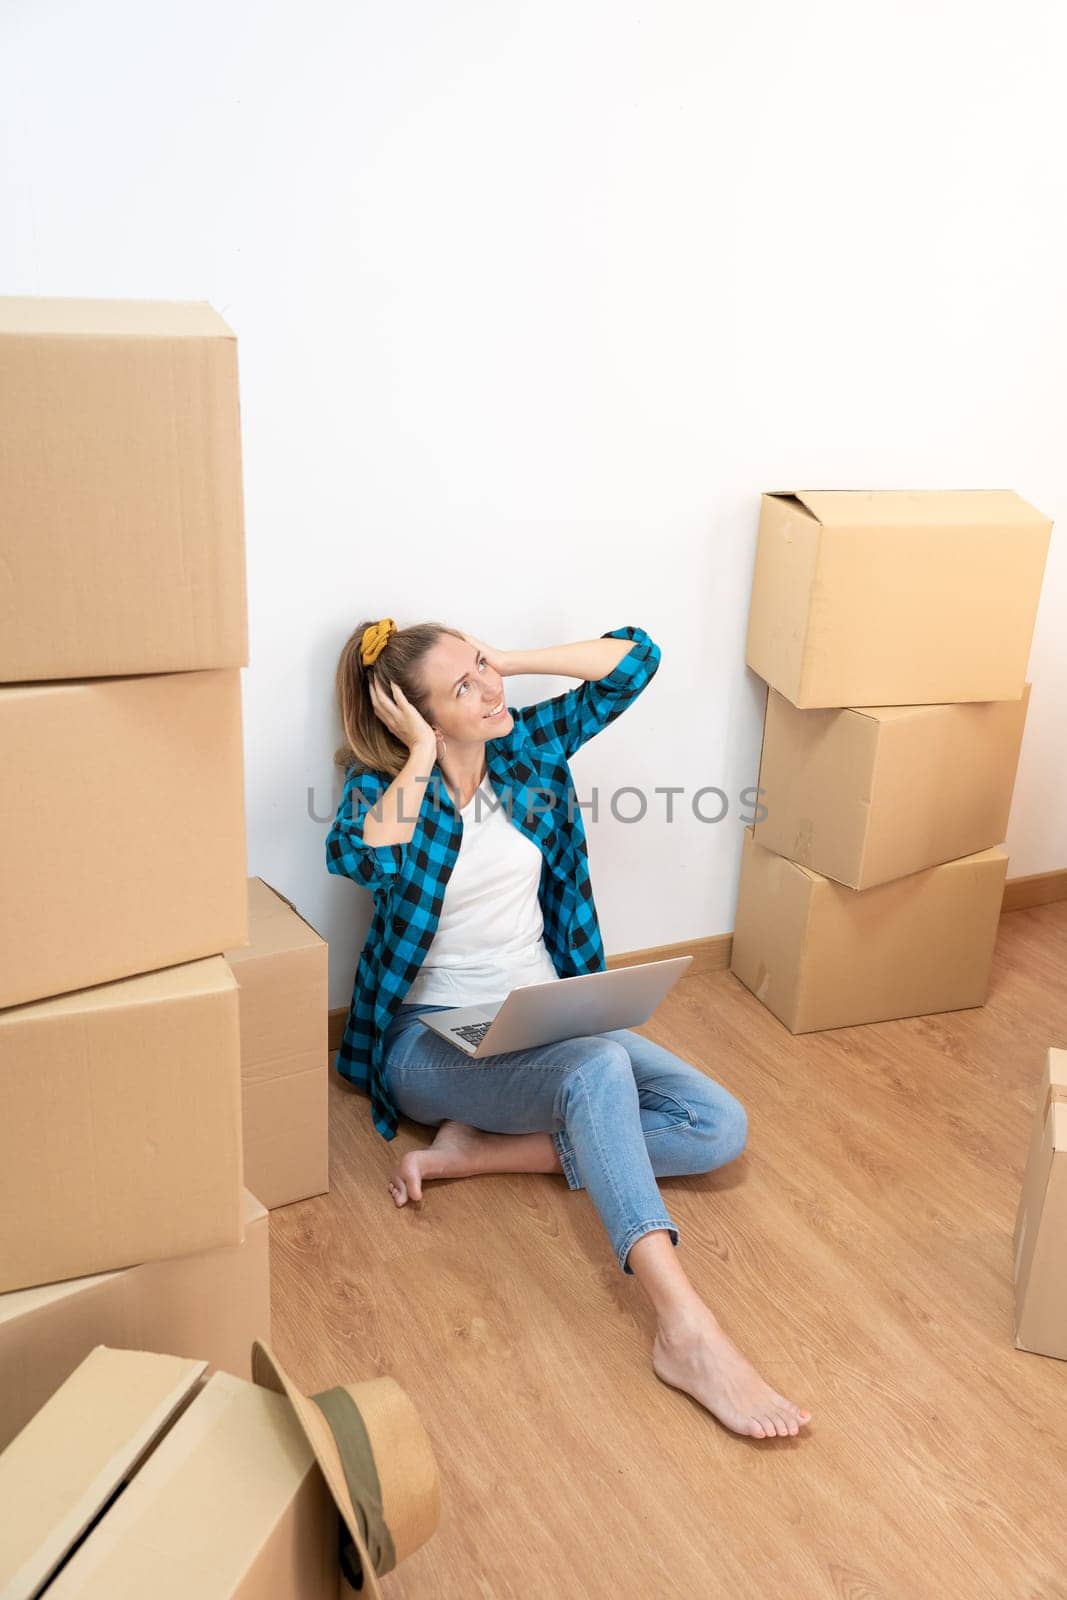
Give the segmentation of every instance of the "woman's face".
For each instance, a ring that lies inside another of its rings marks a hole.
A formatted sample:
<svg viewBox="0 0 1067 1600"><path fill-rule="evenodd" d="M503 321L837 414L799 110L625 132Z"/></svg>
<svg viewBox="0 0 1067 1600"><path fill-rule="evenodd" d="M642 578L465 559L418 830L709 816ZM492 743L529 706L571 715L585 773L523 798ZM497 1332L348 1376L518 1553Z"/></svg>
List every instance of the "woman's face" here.
<svg viewBox="0 0 1067 1600"><path fill-rule="evenodd" d="M450 743L486 741L499 736L511 728L513 720L504 703L503 679L471 644L450 635L443 635L423 660L423 676L429 695L430 713L428 718L436 733Z"/></svg>

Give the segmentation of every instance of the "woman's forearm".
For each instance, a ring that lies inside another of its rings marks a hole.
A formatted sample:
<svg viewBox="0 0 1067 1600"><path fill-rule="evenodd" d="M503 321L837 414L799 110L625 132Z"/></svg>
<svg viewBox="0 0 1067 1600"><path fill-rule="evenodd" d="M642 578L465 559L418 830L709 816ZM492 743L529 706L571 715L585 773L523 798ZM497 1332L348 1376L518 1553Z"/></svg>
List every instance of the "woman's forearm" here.
<svg viewBox="0 0 1067 1600"><path fill-rule="evenodd" d="M424 793L424 785L431 774L435 758L435 749L428 746L414 749L399 774L380 796L374 807L364 813L362 838L371 847L407 843L413 837Z"/></svg>
<svg viewBox="0 0 1067 1600"><path fill-rule="evenodd" d="M631 639L600 638L531 650L507 651L503 675L537 674L570 676L590 681L606 677L633 647Z"/></svg>

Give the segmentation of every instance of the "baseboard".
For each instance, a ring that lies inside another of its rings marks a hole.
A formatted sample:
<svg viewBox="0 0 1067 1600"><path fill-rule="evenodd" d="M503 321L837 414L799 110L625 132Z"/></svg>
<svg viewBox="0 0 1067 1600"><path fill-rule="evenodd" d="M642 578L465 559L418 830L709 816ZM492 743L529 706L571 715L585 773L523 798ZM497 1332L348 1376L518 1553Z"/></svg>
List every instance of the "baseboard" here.
<svg viewBox="0 0 1067 1600"><path fill-rule="evenodd" d="M1002 912L1031 908L1067 899L1067 869L1008 879L1005 883L1002 905Z"/></svg>
<svg viewBox="0 0 1067 1600"><path fill-rule="evenodd" d="M605 957L608 970L649 961L691 955L694 959L687 977L729 969L733 935L727 933L679 943L644 949ZM1067 899L1067 868L1005 880L1001 913L1040 906ZM348 1014L348 1007L329 1011L329 1049L334 1052L340 1044Z"/></svg>

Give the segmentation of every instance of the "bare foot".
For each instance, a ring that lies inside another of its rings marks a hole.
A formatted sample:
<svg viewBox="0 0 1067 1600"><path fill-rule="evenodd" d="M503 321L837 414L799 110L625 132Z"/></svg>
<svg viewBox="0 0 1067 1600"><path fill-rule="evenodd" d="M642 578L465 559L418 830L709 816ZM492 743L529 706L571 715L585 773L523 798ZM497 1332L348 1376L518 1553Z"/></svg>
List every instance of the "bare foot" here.
<svg viewBox="0 0 1067 1600"><path fill-rule="evenodd" d="M471 1176L477 1169L476 1151L488 1136L480 1130L453 1120L446 1120L440 1126L431 1145L424 1149L409 1152L403 1156L387 1183L397 1206L403 1206L409 1198L417 1202L422 1200L422 1180L437 1178Z"/></svg>
<svg viewBox="0 0 1067 1600"><path fill-rule="evenodd" d="M669 1335L659 1328L654 1340L652 1362L655 1373L663 1381L690 1394L733 1431L756 1438L795 1435L812 1415L770 1388L732 1342L707 1308Z"/></svg>

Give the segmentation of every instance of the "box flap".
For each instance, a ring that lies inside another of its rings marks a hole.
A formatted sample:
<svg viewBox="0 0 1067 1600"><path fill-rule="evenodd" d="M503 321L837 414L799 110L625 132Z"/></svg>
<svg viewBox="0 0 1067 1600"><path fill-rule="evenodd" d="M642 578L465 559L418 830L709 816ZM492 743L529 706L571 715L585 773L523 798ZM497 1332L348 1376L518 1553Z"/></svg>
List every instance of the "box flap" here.
<svg viewBox="0 0 1067 1600"><path fill-rule="evenodd" d="M0 1027L22 1025L39 1020L106 1009L116 1009L236 990L236 982L225 959L220 954L53 996L0 1009Z"/></svg>
<svg viewBox="0 0 1067 1600"><path fill-rule="evenodd" d="M97 1514L194 1393L209 1363L175 1356L97 1345L0 1455L0 1592L6 1600L30 1600L56 1570Z"/></svg>
<svg viewBox="0 0 1067 1600"><path fill-rule="evenodd" d="M260 877L254 877L249 880L249 893L251 899L254 895L259 895L259 903L265 910L270 906L270 896L274 897L299 915L295 904L277 888Z"/></svg>
<svg viewBox="0 0 1067 1600"><path fill-rule="evenodd" d="M1067 1150L1067 1049L1050 1047L1047 1056L1047 1064L1049 1083L1045 1098L1044 1117L1051 1121L1051 1144L1054 1152Z"/></svg>
<svg viewBox="0 0 1067 1600"><path fill-rule="evenodd" d="M930 714L952 709L960 702L925 702L914 704L853 707L846 708L850 714L862 716L881 723L888 723L906 719L920 718ZM1018 698L1028 706L1032 685L1028 680L1024 685L1022 694ZM971 705L990 704L1005 704L1009 702L966 702Z"/></svg>
<svg viewBox="0 0 1067 1600"><path fill-rule="evenodd" d="M261 897L259 903L263 907L269 905L269 896L273 896L292 912L314 936L316 940L321 940L321 936L300 912L296 905L278 889L261 878L250 880L250 896L252 892L251 884L259 884L265 892Z"/></svg>
<svg viewBox="0 0 1067 1600"><path fill-rule="evenodd" d="M12 334L115 337L125 335L136 337L214 337L235 338L234 332L208 301L180 301L0 296L0 335Z"/></svg>
<svg viewBox="0 0 1067 1600"><path fill-rule="evenodd" d="M1000 844L922 869L913 874L904 875L918 877L923 874L967 873L974 867L991 860L1002 859L1006 869L1009 857L1005 849ZM797 872L804 875L817 884L828 886L832 890L847 896L862 896L873 893L887 885L874 885L866 889L857 889L839 882L792 858L783 858Z"/></svg>
<svg viewBox="0 0 1067 1600"><path fill-rule="evenodd" d="M762 498L781 501L788 504L791 510L813 520L817 520L799 495L793 491L784 490L780 491L767 491Z"/></svg>
<svg viewBox="0 0 1067 1600"><path fill-rule="evenodd" d="M825 526L888 528L896 526L1051 526L1049 519L1011 490L895 490L819 490L797 491L791 496Z"/></svg>
<svg viewBox="0 0 1067 1600"><path fill-rule="evenodd" d="M223 952L227 961L233 968L267 956L308 948L321 948L326 945L321 936L301 914L290 900L258 876L248 879L248 925L249 941L247 945Z"/></svg>
<svg viewBox="0 0 1067 1600"><path fill-rule="evenodd" d="M96 1286L121 1277L128 1273L136 1273L153 1263L144 1263L129 1267L111 1270L0 1293L0 1333L9 1324L33 1315L42 1308L91 1290ZM248 1229L265 1217L269 1217L269 1210L246 1185L242 1195L242 1231L247 1235Z"/></svg>
<svg viewBox="0 0 1067 1600"><path fill-rule="evenodd" d="M245 1231L251 1225L263 1218L269 1216L269 1210L250 1189L244 1186L242 1194L242 1215L243 1227Z"/></svg>

